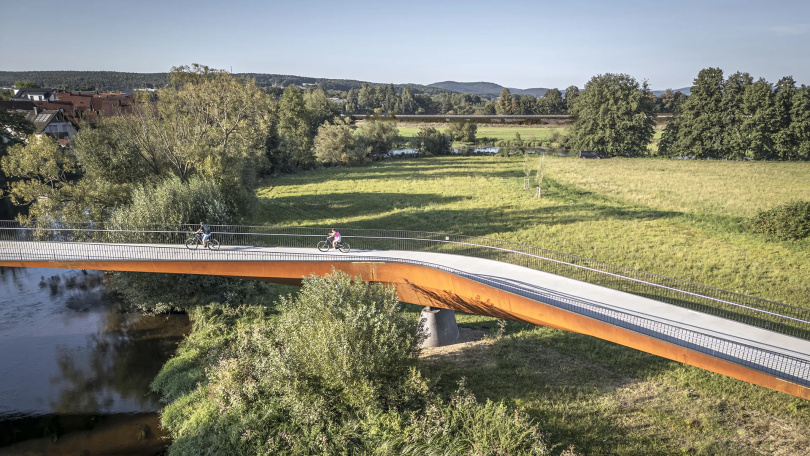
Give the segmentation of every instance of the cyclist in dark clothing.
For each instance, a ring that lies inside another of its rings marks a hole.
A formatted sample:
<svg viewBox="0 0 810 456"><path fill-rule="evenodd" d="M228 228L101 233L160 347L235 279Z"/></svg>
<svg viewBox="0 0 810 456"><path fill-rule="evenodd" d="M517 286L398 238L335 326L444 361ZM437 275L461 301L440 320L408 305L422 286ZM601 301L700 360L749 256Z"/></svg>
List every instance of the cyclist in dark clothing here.
<svg viewBox="0 0 810 456"><path fill-rule="evenodd" d="M197 234L202 234L202 241L203 247L207 247L207 241L208 239L211 235L210 229L202 222L200 222L200 228L194 233Z"/></svg>

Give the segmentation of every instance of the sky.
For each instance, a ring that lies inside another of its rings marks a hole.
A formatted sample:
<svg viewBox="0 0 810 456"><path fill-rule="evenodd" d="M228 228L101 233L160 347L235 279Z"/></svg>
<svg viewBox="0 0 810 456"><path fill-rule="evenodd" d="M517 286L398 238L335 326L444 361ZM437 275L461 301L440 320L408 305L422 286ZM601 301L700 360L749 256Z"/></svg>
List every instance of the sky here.
<svg viewBox="0 0 810 456"><path fill-rule="evenodd" d="M810 1L689 0L665 2L626 0L597 1L465 0L358 1L194 0L119 0L23 1L3 0L0 10L0 70L99 70L148 73L169 71L172 67L197 63L238 73L267 73L400 84L407 83L427 84L441 81L492 82L511 88L565 88L573 84L581 88L593 75L623 72L657 90L690 86L701 68L721 68L726 76L740 70L773 83L785 76L793 76L797 83L810 85Z"/></svg>

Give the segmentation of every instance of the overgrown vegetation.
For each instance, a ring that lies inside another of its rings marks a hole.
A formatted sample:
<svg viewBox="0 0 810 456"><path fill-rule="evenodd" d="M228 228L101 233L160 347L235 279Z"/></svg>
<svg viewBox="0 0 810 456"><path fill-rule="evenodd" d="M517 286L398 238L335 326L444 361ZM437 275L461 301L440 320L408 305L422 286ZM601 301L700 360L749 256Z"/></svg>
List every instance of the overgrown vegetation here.
<svg viewBox="0 0 810 456"><path fill-rule="evenodd" d="M807 238L810 234L810 201L798 201L779 206L759 213L749 221L749 225L754 232L764 234L779 240L795 240Z"/></svg>
<svg viewBox="0 0 810 456"><path fill-rule="evenodd" d="M394 290L381 285L370 285L340 272L330 276L306 278L299 294L278 300L276 316L265 306L231 307L215 305L194 310L195 330L152 383L167 403L161 421L174 438L169 454L429 454L468 455L549 454L542 435L526 414L515 412L502 403L478 404L473 395L462 389L447 402L430 392L429 384L416 367L418 334L416 320L402 313Z"/></svg>

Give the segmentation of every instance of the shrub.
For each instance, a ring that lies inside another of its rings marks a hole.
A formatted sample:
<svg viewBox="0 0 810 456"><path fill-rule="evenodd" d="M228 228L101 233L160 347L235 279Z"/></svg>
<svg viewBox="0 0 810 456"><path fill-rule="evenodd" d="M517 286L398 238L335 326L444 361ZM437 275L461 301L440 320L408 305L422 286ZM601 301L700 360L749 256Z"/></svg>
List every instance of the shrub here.
<svg viewBox="0 0 810 456"><path fill-rule="evenodd" d="M167 224L176 225L190 223L196 224L203 221L210 225L227 224L233 221L236 210L227 203L218 186L213 182L193 177L185 185L177 178L169 178L154 186L148 185L137 188L133 193L131 204L117 210L111 218L112 224L132 229L137 226L147 226L151 224Z"/></svg>
<svg viewBox="0 0 810 456"><path fill-rule="evenodd" d="M796 240L806 238L810 235L810 201L797 201L761 212L749 220L748 225L753 232L763 234L778 239L783 239Z"/></svg>
<svg viewBox="0 0 810 456"><path fill-rule="evenodd" d="M161 422L174 438L169 455L224 454L434 454L467 455L547 454L548 450L541 435L528 416L501 403L478 404L474 396L462 389L448 402L432 393L416 366L418 354L418 323L401 311L394 288L369 284L338 271L329 276L306 278L298 295L281 299L277 304L281 313L275 318L252 307L220 310L215 305L195 311L195 328L172 359L165 365L152 386L168 404L161 414Z"/></svg>
<svg viewBox="0 0 810 456"><path fill-rule="evenodd" d="M418 133L416 138L419 151L424 154L441 155L450 155L452 142L450 137L433 127L422 127Z"/></svg>
<svg viewBox="0 0 810 456"><path fill-rule="evenodd" d="M358 130L357 135L358 147L366 152L373 158L377 158L386 154L392 150L394 143L399 139L399 130L393 123L384 121L371 120L365 122Z"/></svg>
<svg viewBox="0 0 810 456"><path fill-rule="evenodd" d="M371 454L438 455L545 455L550 452L542 434L525 413L509 409L503 402L495 403L488 400L485 404L479 404L475 396L465 390L462 386L449 401L434 400L424 409L404 414L390 413L371 415L364 425L369 435L367 452Z"/></svg>
<svg viewBox="0 0 810 456"><path fill-rule="evenodd" d="M328 163L338 163L351 164L362 163L367 152L366 150L358 146L352 132L351 126L337 119L334 124L325 123L318 127L317 135L315 138L315 155L319 162Z"/></svg>

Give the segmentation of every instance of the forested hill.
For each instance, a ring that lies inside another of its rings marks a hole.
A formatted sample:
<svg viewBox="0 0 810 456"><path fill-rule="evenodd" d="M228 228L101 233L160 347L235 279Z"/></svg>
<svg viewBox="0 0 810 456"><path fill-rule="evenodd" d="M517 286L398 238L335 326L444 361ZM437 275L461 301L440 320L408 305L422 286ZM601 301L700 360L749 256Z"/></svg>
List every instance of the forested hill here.
<svg viewBox="0 0 810 456"><path fill-rule="evenodd" d="M30 81L36 83L39 87L72 90L92 90L118 92L129 92L139 88L160 88L168 83L168 73L136 73L105 71L0 71L0 87L11 87L16 81Z"/></svg>
<svg viewBox="0 0 810 456"><path fill-rule="evenodd" d="M462 93L469 93L479 95L499 96L504 88L503 86L489 82L467 82L446 81L429 84L428 86ZM548 89L546 88L537 88L523 89L509 88L511 95L531 95L537 97L542 97Z"/></svg>
<svg viewBox="0 0 810 456"><path fill-rule="evenodd" d="M0 87L11 87L16 81L31 81L42 87L70 90L88 90L129 92L141 88L160 88L168 83L168 73L138 73L103 71L0 71ZM236 76L247 76L256 80L259 86L281 86L296 85L301 86L307 84L320 86L327 90L335 90L346 91L353 88L359 90L364 82L356 80L318 78L287 75L256 73L237 73ZM394 87L409 86L414 93L436 94L449 92L445 89L415 84L401 84ZM378 83L367 83L373 86L382 85Z"/></svg>

